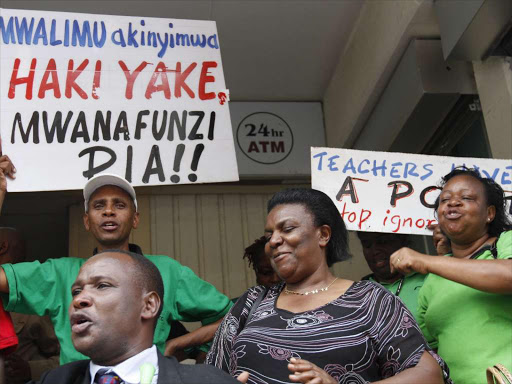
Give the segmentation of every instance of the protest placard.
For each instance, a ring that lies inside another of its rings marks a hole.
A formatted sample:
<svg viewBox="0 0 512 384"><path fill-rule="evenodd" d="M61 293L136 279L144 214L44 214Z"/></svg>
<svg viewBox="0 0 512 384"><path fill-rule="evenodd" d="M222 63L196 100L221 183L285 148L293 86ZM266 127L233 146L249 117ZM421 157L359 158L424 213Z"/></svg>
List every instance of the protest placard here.
<svg viewBox="0 0 512 384"><path fill-rule="evenodd" d="M232 181L239 180L225 83L215 21L202 21L0 9L0 110L3 151L10 156L19 171L15 181L9 183L9 191L27 191L81 189L88 178L102 172L116 173L129 179L134 186Z"/></svg>
<svg viewBox="0 0 512 384"><path fill-rule="evenodd" d="M426 227L437 222L432 206L440 192L438 188L441 178L455 167L464 165L478 170L483 177L490 177L503 187L507 201L507 210L511 215L512 187L512 160L504 160L473 158L461 158L398 153L379 152L317 147L311 149L312 187L328 194L339 210L346 224L348 229L375 232L387 232L413 234L432 234Z"/></svg>

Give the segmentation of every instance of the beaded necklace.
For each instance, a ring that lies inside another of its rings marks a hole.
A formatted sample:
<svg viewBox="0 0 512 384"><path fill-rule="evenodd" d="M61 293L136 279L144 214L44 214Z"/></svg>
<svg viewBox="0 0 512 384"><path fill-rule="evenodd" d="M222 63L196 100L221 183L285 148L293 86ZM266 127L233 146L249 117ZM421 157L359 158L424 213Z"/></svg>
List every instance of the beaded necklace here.
<svg viewBox="0 0 512 384"><path fill-rule="evenodd" d="M337 276L329 285L323 288L319 289L317 289L305 292L302 293L302 292L293 291L286 288L284 290L285 293L290 294L305 296L311 294L315 294L326 291L329 289L338 278Z"/></svg>

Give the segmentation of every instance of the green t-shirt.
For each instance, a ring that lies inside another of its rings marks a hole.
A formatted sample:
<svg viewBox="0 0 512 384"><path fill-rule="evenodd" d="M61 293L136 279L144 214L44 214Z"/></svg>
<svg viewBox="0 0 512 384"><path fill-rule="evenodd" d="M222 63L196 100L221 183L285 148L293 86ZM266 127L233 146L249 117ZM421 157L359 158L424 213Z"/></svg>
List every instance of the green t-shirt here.
<svg viewBox="0 0 512 384"><path fill-rule="evenodd" d="M406 306L413 315L418 322L418 296L420 289L423 285L426 276L418 273L413 273L405 278L398 296ZM369 280L380 284L395 295L400 283L400 279L392 283L379 282L373 278L373 275L369 275L368 280Z"/></svg>
<svg viewBox="0 0 512 384"><path fill-rule="evenodd" d="M420 292L419 299L419 317L418 322L423 333L432 348L437 349L439 354L446 362L450 369L450 375L456 384L480 384L486 382L486 368L497 363L504 364L510 371L512 367L512 295L486 293L443 278L434 274L430 274ZM498 259L507 259L512 258L512 230L501 234L497 244ZM486 251L476 259L494 259L490 251Z"/></svg>
<svg viewBox="0 0 512 384"><path fill-rule="evenodd" d="M78 274L80 268L87 259L77 258L62 258L58 259L50 259L43 263L37 261L25 263L2 265L7 276L9 287L9 294L1 294L6 311L50 316L60 343L60 364L88 358L73 348L71 337L71 330L68 314L68 308L72 300L71 287ZM158 268L162 276L164 284L164 296L163 309L157 323L154 338L154 342L162 353L164 351L165 343L170 331L170 321L175 320L189 322L200 321L204 324L212 323L225 315L232 305L231 301L224 295L217 291L215 287L196 276L193 271L167 256L146 255Z"/></svg>

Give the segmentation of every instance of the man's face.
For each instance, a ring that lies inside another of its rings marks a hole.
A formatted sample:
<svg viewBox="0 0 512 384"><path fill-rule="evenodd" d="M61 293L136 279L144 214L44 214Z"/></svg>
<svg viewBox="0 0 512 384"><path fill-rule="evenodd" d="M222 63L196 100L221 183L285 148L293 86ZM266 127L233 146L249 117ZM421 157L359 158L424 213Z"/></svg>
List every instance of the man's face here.
<svg viewBox="0 0 512 384"><path fill-rule="evenodd" d="M383 233L363 232L359 232L358 235L362 245L364 256L370 268L378 281L385 282L392 282L397 280L401 276L397 273L391 273L389 259L392 254L399 249L405 246L406 241L406 237L401 235Z"/></svg>
<svg viewBox="0 0 512 384"><path fill-rule="evenodd" d="M118 248L127 249L129 237L131 230L136 228L139 220L139 216L135 209L133 201L128 193L122 189L116 186L107 185L99 188L94 192L89 200L88 212L84 214L84 225L87 231L90 231L102 247L108 249Z"/></svg>
<svg viewBox="0 0 512 384"><path fill-rule="evenodd" d="M73 299L69 308L69 313L72 330L72 343L78 351L91 358L94 362L109 365L114 362L121 361L140 343L139 339L142 334L142 312L144 305L144 294L141 287L133 282L134 261L127 255L119 253L103 253L89 259L81 268L77 278L71 287Z"/></svg>

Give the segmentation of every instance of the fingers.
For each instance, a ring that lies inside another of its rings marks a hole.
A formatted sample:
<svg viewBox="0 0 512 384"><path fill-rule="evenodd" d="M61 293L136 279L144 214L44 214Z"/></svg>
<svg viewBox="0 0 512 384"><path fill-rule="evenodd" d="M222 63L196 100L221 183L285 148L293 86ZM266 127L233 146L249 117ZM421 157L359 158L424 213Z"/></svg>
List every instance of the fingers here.
<svg viewBox="0 0 512 384"><path fill-rule="evenodd" d="M451 244L449 240L445 234L444 234L439 225L432 225L433 233L433 243L435 248L438 255L444 255L451 252Z"/></svg>
<svg viewBox="0 0 512 384"><path fill-rule="evenodd" d="M0 156L0 168L3 172L4 174L13 179L15 178L16 169L14 165L10 159L7 155L2 155L4 156Z"/></svg>
<svg viewBox="0 0 512 384"><path fill-rule="evenodd" d="M427 229L433 231L438 227L438 224L430 223L432 224L427 225Z"/></svg>
<svg viewBox="0 0 512 384"><path fill-rule="evenodd" d="M291 358L290 363L289 365L288 363L288 369L292 372L301 372L313 369L315 367L317 367L315 365L306 360L301 359Z"/></svg>
<svg viewBox="0 0 512 384"><path fill-rule="evenodd" d="M390 257L389 264L390 262L390 269L391 273L399 272L399 269L397 268L400 261L400 256L399 258L400 250L398 250L394 252Z"/></svg>
<svg viewBox="0 0 512 384"><path fill-rule="evenodd" d="M308 383L312 384L313 383L322 383L322 379L319 377L317 372L315 371L307 371L301 373L297 372L289 375L289 379L293 382Z"/></svg>
<svg viewBox="0 0 512 384"><path fill-rule="evenodd" d="M397 272L403 275L411 274L412 270L410 260L410 249L406 247L403 247L392 254L390 258L390 267L391 273Z"/></svg>
<svg viewBox="0 0 512 384"><path fill-rule="evenodd" d="M237 378L238 381L245 384L248 381L249 377L249 373L245 371L241 373Z"/></svg>
<svg viewBox="0 0 512 384"><path fill-rule="evenodd" d="M325 371L314 364L308 361L302 359L298 359L292 358L288 365L288 369L294 373L289 375L289 379L293 382L298 382L308 384L333 384L337 382Z"/></svg>

